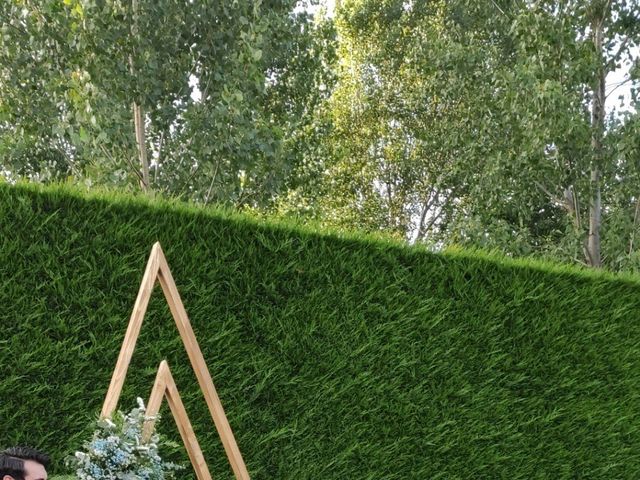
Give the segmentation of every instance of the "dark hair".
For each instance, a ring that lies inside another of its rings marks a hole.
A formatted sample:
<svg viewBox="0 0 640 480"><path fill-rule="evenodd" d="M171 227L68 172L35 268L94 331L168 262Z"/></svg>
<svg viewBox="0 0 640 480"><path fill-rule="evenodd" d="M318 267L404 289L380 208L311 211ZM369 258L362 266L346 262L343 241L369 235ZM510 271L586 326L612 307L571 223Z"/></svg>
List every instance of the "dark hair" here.
<svg viewBox="0 0 640 480"><path fill-rule="evenodd" d="M0 452L0 480L6 475L12 476L15 480L24 480L25 471L24 470L24 462L27 460L32 460L42 465L47 468L51 459L47 455L32 448L23 446L16 446Z"/></svg>

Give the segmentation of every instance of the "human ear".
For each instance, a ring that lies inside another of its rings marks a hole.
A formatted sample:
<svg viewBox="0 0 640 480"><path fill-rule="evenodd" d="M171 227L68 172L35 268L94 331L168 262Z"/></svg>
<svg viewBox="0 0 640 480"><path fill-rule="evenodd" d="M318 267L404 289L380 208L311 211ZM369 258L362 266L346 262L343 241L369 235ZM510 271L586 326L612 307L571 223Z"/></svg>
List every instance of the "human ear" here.
<svg viewBox="0 0 640 480"><path fill-rule="evenodd" d="M2 478L2 480L15 480L12 476L8 475L4 475Z"/></svg>

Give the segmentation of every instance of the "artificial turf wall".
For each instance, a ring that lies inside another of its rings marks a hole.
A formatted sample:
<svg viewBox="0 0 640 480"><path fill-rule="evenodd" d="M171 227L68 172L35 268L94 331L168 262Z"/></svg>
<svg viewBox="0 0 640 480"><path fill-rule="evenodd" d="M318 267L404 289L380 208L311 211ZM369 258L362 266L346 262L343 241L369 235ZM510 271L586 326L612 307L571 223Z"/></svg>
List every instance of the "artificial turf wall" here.
<svg viewBox="0 0 640 480"><path fill-rule="evenodd" d="M282 225L265 225L243 217L148 200L104 195L87 197L66 189L0 186L0 447L25 442L48 450L56 460L54 472L65 472L62 459L89 437L88 423L99 413L152 243L160 240L252 479L640 479L640 282L606 275L467 254L434 254L377 240L321 234ZM215 479L231 479L232 475L161 292L157 287L144 323L120 404L125 411L134 406L136 396L148 397L159 360L167 357ZM166 414L161 429L179 441L173 420Z"/></svg>

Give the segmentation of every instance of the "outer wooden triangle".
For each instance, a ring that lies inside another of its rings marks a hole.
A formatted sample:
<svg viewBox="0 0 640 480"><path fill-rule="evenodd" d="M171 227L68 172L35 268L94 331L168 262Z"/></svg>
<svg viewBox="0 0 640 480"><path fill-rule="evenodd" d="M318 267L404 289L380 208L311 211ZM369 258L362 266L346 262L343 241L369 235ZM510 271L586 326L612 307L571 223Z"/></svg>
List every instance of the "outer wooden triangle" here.
<svg viewBox="0 0 640 480"><path fill-rule="evenodd" d="M120 352L106 396L100 417L110 417L116 408L148 304L157 278L160 284L193 368L208 407L235 476L237 480L249 480L250 478L215 388L171 273L159 243L155 243L152 249Z"/></svg>

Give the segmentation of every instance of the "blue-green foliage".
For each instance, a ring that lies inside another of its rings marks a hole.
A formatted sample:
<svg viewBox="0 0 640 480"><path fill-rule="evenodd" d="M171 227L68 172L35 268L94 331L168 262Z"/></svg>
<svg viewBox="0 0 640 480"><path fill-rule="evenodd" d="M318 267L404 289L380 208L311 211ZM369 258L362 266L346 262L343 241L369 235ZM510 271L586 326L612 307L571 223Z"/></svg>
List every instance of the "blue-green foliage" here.
<svg viewBox="0 0 640 480"><path fill-rule="evenodd" d="M254 479L577 479L640 478L640 284L633 279L463 253L439 254L356 236L323 235L285 225L262 224L242 217L161 202L108 195L86 197L74 191L0 185L0 415L2 444L31 443L51 452L58 472L64 472L62 459L90 436L91 421L100 410L152 243L161 242L248 468ZM148 397L159 361L167 357L215 479L231 479L232 474L160 290L156 290L149 308L120 403L126 411L137 396ZM164 416L163 432L179 440L169 414ZM187 456L178 449L168 459L184 461Z"/></svg>
<svg viewBox="0 0 640 480"><path fill-rule="evenodd" d="M142 399L138 398L138 406L126 414L119 410L114 413L110 418L100 418L96 423L96 429L91 439L85 442L82 447L73 457L69 457L68 466L74 470L78 480L172 480L176 478L176 472L183 470L183 466L176 465L162 460L159 453L159 449L162 442L159 433L155 430L148 439L144 439L143 432L146 419L145 408Z"/></svg>

